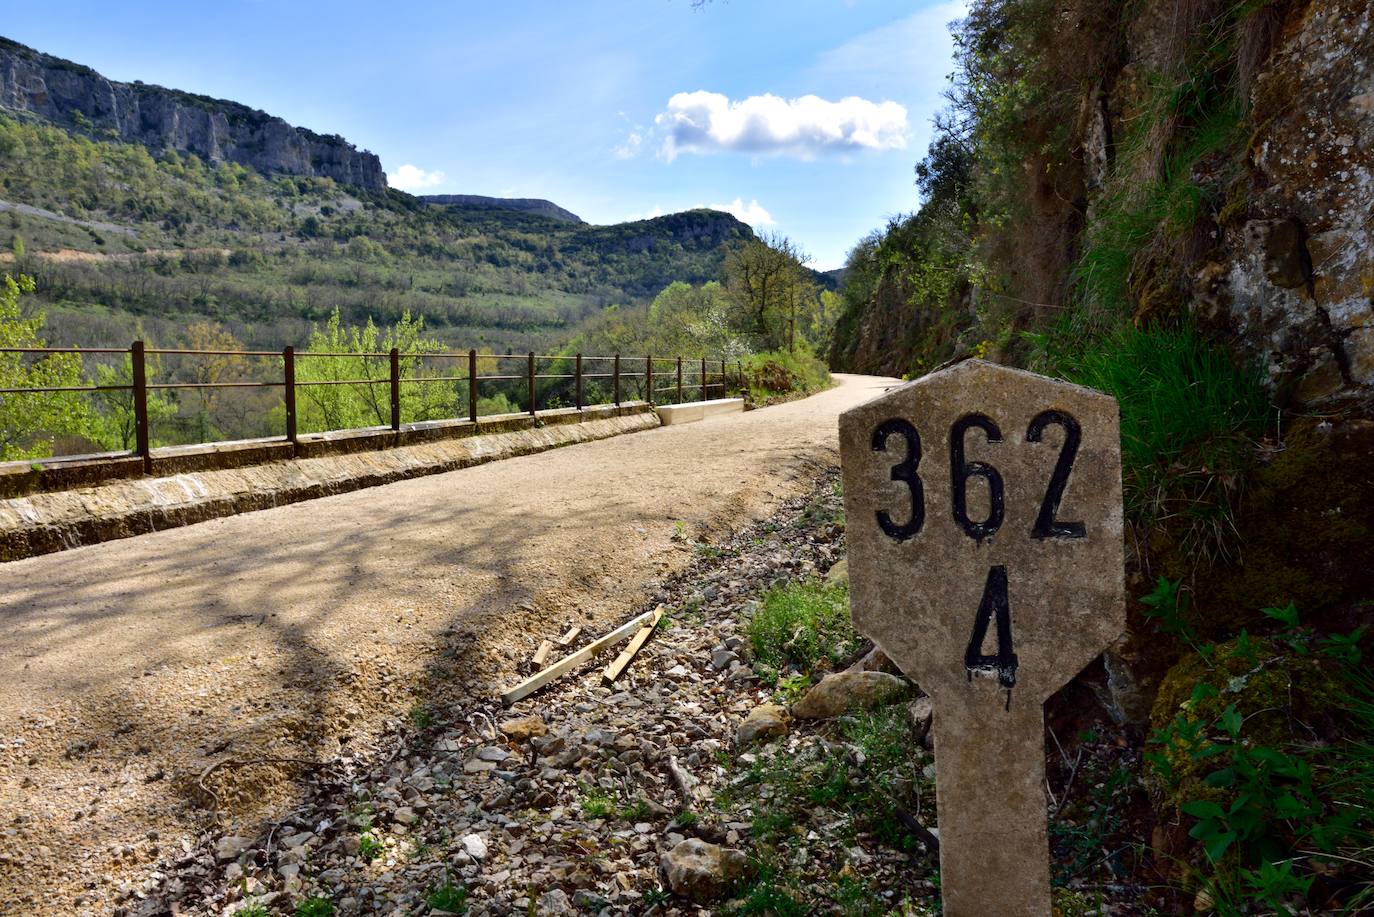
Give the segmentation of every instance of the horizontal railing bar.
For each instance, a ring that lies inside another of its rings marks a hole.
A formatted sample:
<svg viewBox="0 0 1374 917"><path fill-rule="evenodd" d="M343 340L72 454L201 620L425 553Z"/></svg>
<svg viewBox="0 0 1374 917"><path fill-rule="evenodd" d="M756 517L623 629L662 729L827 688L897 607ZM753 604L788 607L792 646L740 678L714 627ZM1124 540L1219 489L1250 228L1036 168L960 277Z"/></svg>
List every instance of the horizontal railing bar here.
<svg viewBox="0 0 1374 917"><path fill-rule="evenodd" d="M307 381L297 380L294 384L298 387L317 385L341 385L388 384L391 379L348 379L344 380L319 380Z"/></svg>
<svg viewBox="0 0 1374 917"><path fill-rule="evenodd" d="M132 385L125 386L83 386L22 388L0 389L0 394L60 393L65 392L129 391L134 390Z"/></svg>
<svg viewBox="0 0 1374 917"><path fill-rule="evenodd" d="M165 349L145 348L145 354L177 355L231 356L282 357L281 351L245 351L211 350Z"/></svg>
<svg viewBox="0 0 1374 917"><path fill-rule="evenodd" d="M284 387L285 382L254 382L196 383L149 383L146 387L150 390L193 389L236 388L263 387Z"/></svg>
<svg viewBox="0 0 1374 917"><path fill-rule="evenodd" d="M12 347L0 347L0 352L11 353L69 353L126 354L130 353L129 348L93 348L71 347L50 347L34 348Z"/></svg>

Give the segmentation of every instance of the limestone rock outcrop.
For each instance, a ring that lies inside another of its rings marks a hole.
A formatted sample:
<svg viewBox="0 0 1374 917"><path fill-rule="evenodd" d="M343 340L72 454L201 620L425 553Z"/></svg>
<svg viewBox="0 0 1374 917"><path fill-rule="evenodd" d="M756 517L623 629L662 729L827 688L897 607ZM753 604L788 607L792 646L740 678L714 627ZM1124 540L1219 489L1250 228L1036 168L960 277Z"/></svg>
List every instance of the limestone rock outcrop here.
<svg viewBox="0 0 1374 917"><path fill-rule="evenodd" d="M196 155L210 162L234 162L267 173L328 177L340 183L371 191L385 191L386 178L377 155L359 150L340 136L318 134L244 105L139 82L125 83L110 80L90 68L0 38L0 108L39 117L66 129L83 131L98 139L112 139L143 144L156 153L168 149Z"/></svg>

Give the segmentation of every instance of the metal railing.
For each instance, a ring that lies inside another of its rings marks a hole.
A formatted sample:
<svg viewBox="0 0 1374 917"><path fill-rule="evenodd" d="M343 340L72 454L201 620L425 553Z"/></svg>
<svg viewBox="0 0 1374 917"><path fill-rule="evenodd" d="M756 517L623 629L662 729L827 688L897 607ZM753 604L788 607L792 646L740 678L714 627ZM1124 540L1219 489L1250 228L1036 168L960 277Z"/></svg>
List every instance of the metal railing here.
<svg viewBox="0 0 1374 917"><path fill-rule="evenodd" d="M279 351L241 351L149 348L137 340L128 348L49 347L45 348L0 347L0 352L36 355L67 354L128 355L131 365L131 382L127 385L103 385L0 388L0 395L123 391L132 392L135 447L128 453L142 458L145 472L152 473L152 456L148 392L177 390L282 388L286 429L283 437L299 453L297 391L310 386L349 385L389 385L390 429L398 433L402 427L402 384L465 381L468 395L467 420L474 424L479 422L479 389L482 382L525 382L529 416L538 416L538 383L542 380L572 380L576 410L608 404L620 407L625 380L643 380L645 399L651 406L659 402L655 395L674 392L677 402L684 402L686 391L698 391L697 400L707 400L711 390L728 391L731 383L744 388L744 370L740 361L692 359L685 365L698 372L696 383L684 382L684 358L537 354L532 351L522 355L469 352L401 353L398 348L376 352L345 352L297 351L291 345ZM149 382L149 355L282 359L281 381ZM343 359L388 359L390 373L384 378L297 380L297 360L306 358ZM466 360L465 375L402 376L402 360ZM611 401L586 405L584 384L587 379L611 379ZM499 371L501 361L523 361L524 373L479 373L479 363L494 364ZM572 362L572 373L537 372L540 361ZM661 388L655 384L664 374L654 369L666 363L670 368L667 374L672 384ZM609 371L587 372L584 363L610 363Z"/></svg>

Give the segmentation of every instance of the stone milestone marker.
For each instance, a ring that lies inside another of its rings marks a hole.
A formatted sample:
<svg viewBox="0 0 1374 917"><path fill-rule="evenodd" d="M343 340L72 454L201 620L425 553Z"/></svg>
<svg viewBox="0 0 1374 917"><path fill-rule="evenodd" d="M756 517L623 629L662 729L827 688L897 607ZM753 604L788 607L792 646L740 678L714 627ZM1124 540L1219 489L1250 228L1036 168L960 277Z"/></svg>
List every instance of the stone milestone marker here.
<svg viewBox="0 0 1374 917"><path fill-rule="evenodd" d="M1119 423L1116 399L1092 390L978 360L969 360L899 387L840 416L840 431L853 618L859 630L871 638L933 698L941 881L945 913L951 917L1050 914L1043 704L1122 632L1125 625Z"/></svg>

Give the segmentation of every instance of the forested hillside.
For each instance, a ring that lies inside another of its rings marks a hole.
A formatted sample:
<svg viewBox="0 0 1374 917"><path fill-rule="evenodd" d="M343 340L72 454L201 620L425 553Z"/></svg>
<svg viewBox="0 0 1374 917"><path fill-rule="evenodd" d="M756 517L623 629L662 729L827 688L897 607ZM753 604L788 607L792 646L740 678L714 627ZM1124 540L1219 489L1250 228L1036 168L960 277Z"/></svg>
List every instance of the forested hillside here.
<svg viewBox="0 0 1374 917"><path fill-rule="evenodd" d="M958 72L928 156L915 167L923 205L857 243L845 267L844 304L831 353L833 368L918 376L954 359L977 356L1038 370L1110 392L1120 400L1128 536L1129 634L1049 708L1060 738L1099 699L1110 716L1139 731L1135 762L1087 780L1098 788L1056 818L1055 851L1069 859L1084 844L1077 876L1102 868L1155 885L1164 912L1332 913L1369 906L1373 770L1366 633L1374 606L1374 504L1374 242L1369 215L1374 176L1374 15L1364 0L1246 0L1242 2L977 0L957 28ZM1099 755L1090 731L1065 745L1065 755Z"/></svg>
<svg viewBox="0 0 1374 917"><path fill-rule="evenodd" d="M338 306L347 323L394 323L407 312L425 318L430 334L457 346L540 347L564 340L579 321L611 304L646 301L674 280L695 283L717 279L729 244L753 237L748 227L723 212L695 211L601 228L516 210L430 205L400 191L366 192L326 178L261 174L243 166L90 137L30 119L0 114L0 225L12 254L4 270L30 274L37 282L36 300L48 309L50 342L124 345L138 326L155 341L178 342L177 329L198 318L223 323L241 342L257 348L299 343Z"/></svg>

